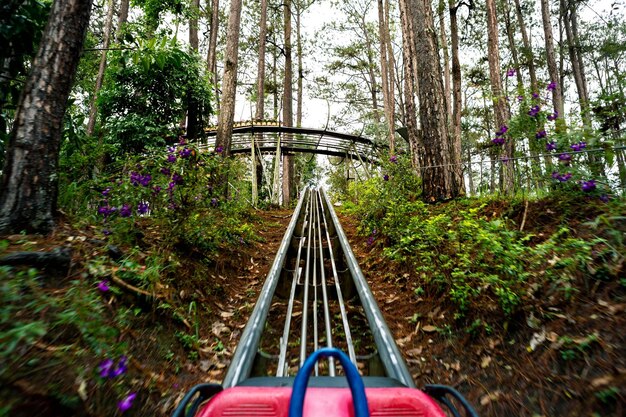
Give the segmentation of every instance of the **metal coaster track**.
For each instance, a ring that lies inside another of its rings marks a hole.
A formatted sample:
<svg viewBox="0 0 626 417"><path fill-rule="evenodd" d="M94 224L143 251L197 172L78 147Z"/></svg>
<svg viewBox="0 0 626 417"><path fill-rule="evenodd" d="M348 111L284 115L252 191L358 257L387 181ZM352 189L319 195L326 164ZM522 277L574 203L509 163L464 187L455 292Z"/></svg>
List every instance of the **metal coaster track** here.
<svg viewBox="0 0 626 417"><path fill-rule="evenodd" d="M241 385L287 384L304 362L307 356L321 347L338 347L347 352L351 362L357 365L369 386L396 386L414 387L413 380L376 303L369 287L357 263L341 225L324 191L319 189L308 189L301 196L254 310L244 330L223 383L225 388ZM342 371L330 357L327 361L315 367L315 376L334 377Z"/></svg>
<svg viewBox="0 0 626 417"><path fill-rule="evenodd" d="M400 417L446 417L435 399L455 417L462 416L455 404L459 405L467 417L477 417L471 405L453 388L440 385L428 385L422 390L416 389L408 369L375 301L371 291L357 263L344 232L325 192L320 189L308 188L302 193L255 307L243 332L222 384L200 384L191 389L178 405L172 417L246 417L255 416L278 417L326 417L330 415L341 417L395 416Z"/></svg>

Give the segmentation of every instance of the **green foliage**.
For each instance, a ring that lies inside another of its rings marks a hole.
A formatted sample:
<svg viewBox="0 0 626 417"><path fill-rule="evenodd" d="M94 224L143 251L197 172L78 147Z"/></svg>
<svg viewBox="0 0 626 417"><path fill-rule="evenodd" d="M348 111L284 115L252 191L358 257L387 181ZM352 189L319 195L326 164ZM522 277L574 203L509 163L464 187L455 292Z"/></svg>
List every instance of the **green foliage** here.
<svg viewBox="0 0 626 417"><path fill-rule="evenodd" d="M204 66L199 56L189 53L175 41L162 37L139 42L134 49L127 49L112 52L103 88L98 98L99 108L106 127L104 142L111 145L115 155L131 152L140 153L147 148L165 145L168 140L177 137L178 124L183 116L189 100L193 98L200 105L199 114L207 114L210 110L211 92L204 71Z"/></svg>
<svg viewBox="0 0 626 417"><path fill-rule="evenodd" d="M565 223L553 233L532 244L537 236L517 231L513 223L501 218L489 218L485 215L487 202L476 200L458 201L439 206L427 206L403 190L402 183L397 188L400 196L394 194L388 186L394 184L392 177L387 182L376 179L356 184L352 187L354 200L346 205L347 213L360 220L360 232L368 237L368 244L374 244L377 239L384 242L383 255L397 262L411 265L417 274L416 295L437 293L441 295L457 306L456 319L472 319L476 315L483 316L485 309L493 311L495 301L502 317L511 317L521 310L537 288L541 288L557 302L570 302L576 295L591 272L594 279L617 279L623 260L624 244L620 216L600 216L590 225L599 229L595 238L581 238ZM473 322L468 331L473 334L491 328L487 318Z"/></svg>

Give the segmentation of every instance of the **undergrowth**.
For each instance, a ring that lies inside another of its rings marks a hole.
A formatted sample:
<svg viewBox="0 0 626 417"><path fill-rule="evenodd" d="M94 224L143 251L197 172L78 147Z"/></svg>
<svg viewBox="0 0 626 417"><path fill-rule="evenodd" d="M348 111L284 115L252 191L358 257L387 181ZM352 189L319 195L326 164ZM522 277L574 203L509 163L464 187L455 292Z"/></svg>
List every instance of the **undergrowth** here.
<svg viewBox="0 0 626 417"><path fill-rule="evenodd" d="M413 192L417 187L407 186L407 178L411 178L407 161L395 159L384 167L382 176L351 184L349 200L344 202L345 212L359 221L359 232L366 237L368 245L380 245L384 257L413 270L417 279L413 284L417 291L440 295L443 302L454 305L457 323L474 333L477 320L489 326L501 325L517 315L531 311L537 297L547 297L554 306L571 302L582 289L588 291L604 282L620 280L624 267L626 217L621 214L622 202L612 201L607 203L587 198L581 191L557 196L561 207L568 207L569 212L555 212L551 215L556 219L557 228L544 230L539 223L520 232L520 220L506 215L525 211L522 199L507 201L496 198L470 198L439 205L427 205ZM532 205L549 207L552 200L548 197L543 201L535 201ZM493 207L500 207L501 216L495 214ZM591 213L596 217L589 219L584 216Z"/></svg>

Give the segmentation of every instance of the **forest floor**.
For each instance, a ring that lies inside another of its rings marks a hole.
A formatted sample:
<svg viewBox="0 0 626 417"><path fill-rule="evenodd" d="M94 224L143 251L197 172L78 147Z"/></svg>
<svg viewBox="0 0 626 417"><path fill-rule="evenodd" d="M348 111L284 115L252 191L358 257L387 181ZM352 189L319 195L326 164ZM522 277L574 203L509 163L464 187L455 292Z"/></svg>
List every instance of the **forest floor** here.
<svg viewBox="0 0 626 417"><path fill-rule="evenodd" d="M77 323L61 322L51 313L56 307L37 310L29 307L43 298L20 297L24 310L10 313L15 321L42 320L50 331L0 359L0 415L22 416L41 415L114 415L116 402L125 392L138 392L136 404L127 415L168 415L189 388L199 382L220 382L266 277L291 216L288 210L255 211L252 220L258 240L222 254L218 261L208 266L193 252L181 257L181 273L150 295L125 281L124 264L109 277L116 291L96 293L95 304L103 301L102 324L118 328L115 341L130 358L127 380L103 381L97 377L102 357L118 358L105 351L99 359L84 354L86 342L76 342L84 332ZM358 234L356 219L340 215L340 219L364 273L419 387L431 382L451 385L463 393L483 416L623 415L626 411L623 389L626 381L626 297L623 286L601 284L577 293L575 301L557 308L539 297L533 309L550 312L552 320L534 324L532 315L520 317L504 326L505 330L476 338L451 326L454 309L434 294L414 292L419 279L411 269L382 257L382 244L373 244ZM45 251L61 247L72 249L71 269L62 277L49 270L40 288L46 300L57 297L68 300L77 281L86 281L96 266L87 259L103 259L131 249L113 247L98 239L95 228L77 228L64 221L52 236L7 236L5 254L22 251ZM530 205L526 228L546 232L557 227L541 215L547 207ZM143 241L152 241L134 259L140 259L158 248L160 231L146 227ZM3 321L0 346L10 341ZM490 206L494 218L506 207ZM93 289L98 281L90 280L82 290ZM179 311L178 316L167 311Z"/></svg>

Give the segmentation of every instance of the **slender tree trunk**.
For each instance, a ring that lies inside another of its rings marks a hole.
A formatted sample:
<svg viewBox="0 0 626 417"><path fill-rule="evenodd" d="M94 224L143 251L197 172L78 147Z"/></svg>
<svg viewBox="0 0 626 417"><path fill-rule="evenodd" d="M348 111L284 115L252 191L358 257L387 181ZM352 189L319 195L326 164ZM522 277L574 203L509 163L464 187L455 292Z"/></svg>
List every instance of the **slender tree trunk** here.
<svg viewBox="0 0 626 417"><path fill-rule="evenodd" d="M129 12L130 0L121 0L120 9L118 17L117 27L115 37L115 41L116 43L120 42L121 36L123 32L125 24L127 23L128 17Z"/></svg>
<svg viewBox="0 0 626 417"><path fill-rule="evenodd" d="M446 103L443 90L442 72L437 51L437 43L431 6L429 0L418 0L411 3L407 10L420 25L416 25L415 48L417 59L417 72L419 79L420 118L423 135L424 153L424 170L422 178L423 188L423 197L427 202L432 202L450 199L464 194L463 183L458 181L462 176L461 167L459 163L460 157L451 146L446 115Z"/></svg>
<svg viewBox="0 0 626 417"><path fill-rule="evenodd" d="M566 37L568 45L568 51L575 81L578 93L583 123L586 128L591 128L591 121L589 111L589 103L584 70L581 64L581 60L578 55L578 40L575 36L572 27L576 12L575 7L571 1L567 0L560 0Z"/></svg>
<svg viewBox="0 0 626 417"><path fill-rule="evenodd" d="M292 0L285 0L283 4L284 18L284 38L285 60L283 99L283 126L293 126L293 75L292 52L292 42L291 37L292 33L291 22ZM283 206L290 206L295 189L294 184L295 174L294 176L295 164L293 155L283 154L283 180L282 184L283 198ZM285 133L284 140L288 143L291 139L291 135Z"/></svg>
<svg viewBox="0 0 626 417"><path fill-rule="evenodd" d="M463 101L462 103L461 84L461 68L459 58L459 42L457 16L458 7L455 3L455 0L449 0L451 44L452 76L452 104L452 137L456 148L460 155L461 149L461 116Z"/></svg>
<svg viewBox="0 0 626 417"><path fill-rule="evenodd" d="M391 154L395 153L395 134L394 121L395 123L393 93L395 90L393 79L393 68L390 62L390 57L394 52L389 50L390 42L388 42L389 34L388 20L385 14L385 6L382 0L378 0L378 23L379 33L380 55L380 62L382 85L383 99L385 118L387 124L389 145ZM387 3L387 12L388 10L388 1Z"/></svg>
<svg viewBox="0 0 626 417"><path fill-rule="evenodd" d="M511 52L511 56L514 64L517 82L517 89L521 94L524 90L524 84L521 71L520 72L521 67L518 54L518 49L515 41L513 24L512 24L510 16L510 8L508 3L506 3L506 13L504 14L505 26L507 37L509 44L509 48ZM531 87L532 91L535 91L535 89Z"/></svg>
<svg viewBox="0 0 626 417"><path fill-rule="evenodd" d="M58 161L63 129L63 121L68 99L79 60L89 22L92 0L58 0L53 3L37 54L32 64L32 68L22 93L9 139L6 154L6 161L3 171L0 199L0 233L17 233L24 231L31 233L48 233L53 230L55 224L58 190Z"/></svg>
<svg viewBox="0 0 626 417"><path fill-rule="evenodd" d="M491 89L492 92L496 127L498 128L507 124L510 117L509 107L502 90L502 83L500 73L501 68L500 61L498 38L498 32L496 12L495 0L486 0L487 12L488 48ZM514 161L509 159L514 155L514 147L512 139L506 136L502 157L501 190L505 193L513 193L515 181Z"/></svg>
<svg viewBox="0 0 626 417"><path fill-rule="evenodd" d="M93 97L90 105L89 118L87 128L87 135L92 136L95 129L97 114L97 106L96 101L103 82L107 61L107 53L110 43L112 25L115 8L115 0L108 0L107 4L108 8L104 31L103 48L98 72Z"/></svg>
<svg viewBox="0 0 626 417"><path fill-rule="evenodd" d="M297 68L297 98L296 121L296 126L301 127L302 122L303 100L303 80L304 76L303 59L303 50L301 32L301 13L302 15L301 5L296 6L296 38Z"/></svg>
<svg viewBox="0 0 626 417"><path fill-rule="evenodd" d="M187 93L187 127L186 131L188 139L193 140L197 138L198 134L198 116L199 118L198 100L193 95L190 89ZM199 22L200 0L192 0L192 16L189 22L189 42L191 50L197 53L199 48L199 43L198 30Z"/></svg>
<svg viewBox="0 0 626 417"><path fill-rule="evenodd" d="M557 66L555 51L554 47L553 34L548 0L541 0L542 15L542 19L544 31L544 35L548 70L551 81L556 83L555 89L552 92L552 100L554 108L558 114L555 124L557 133L564 133L566 128L562 86Z"/></svg>
<svg viewBox="0 0 626 417"><path fill-rule="evenodd" d="M446 0L439 0L438 9L438 14L440 37L440 48L443 53L444 86L444 93L446 100L447 113L450 118L452 114L451 103L451 84L450 61L445 25L445 16Z"/></svg>
<svg viewBox="0 0 626 417"><path fill-rule="evenodd" d="M407 130L407 137L411 154L412 165L417 175L421 177L421 165L422 147L418 128L417 115L417 110L415 98L416 92L414 79L413 57L415 54L415 46L412 35L413 29L407 7L407 0L400 0L399 5L403 39L404 88L405 121Z"/></svg>
<svg viewBox="0 0 626 417"><path fill-rule="evenodd" d="M224 66L221 108L218 119L218 125L216 135L216 147L222 147L224 156L230 156L235 107L238 58L238 51L240 31L240 26L242 6L242 0L231 0L231 4L227 32L227 41ZM225 184L227 190L227 184Z"/></svg>
<svg viewBox="0 0 626 417"><path fill-rule="evenodd" d="M209 82L213 84L215 91L215 96L217 100L216 105L218 112L220 107L218 83L217 70L217 55L216 51L217 47L217 42L219 30L219 0L207 0L207 3L211 2L210 11L211 11L210 30L210 36L207 57L207 68L209 72Z"/></svg>
<svg viewBox="0 0 626 417"><path fill-rule="evenodd" d="M263 120L265 107L265 78L267 23L267 0L261 0L261 4L259 28L259 36L258 57L256 94L257 93L255 116L255 120ZM259 134L257 138L252 137L252 160L253 166L252 171L253 175L252 182L252 202L255 206L258 201L258 191L263 183L263 167L261 159L261 155L256 155L256 142L262 141L262 134Z"/></svg>
<svg viewBox="0 0 626 417"><path fill-rule="evenodd" d="M525 63L528 67L531 83L531 91L537 93L539 91L534 60L534 56L531 41L531 39L528 34L521 7L519 0L514 0L515 4L516 15L524 47L523 54L525 59Z"/></svg>

